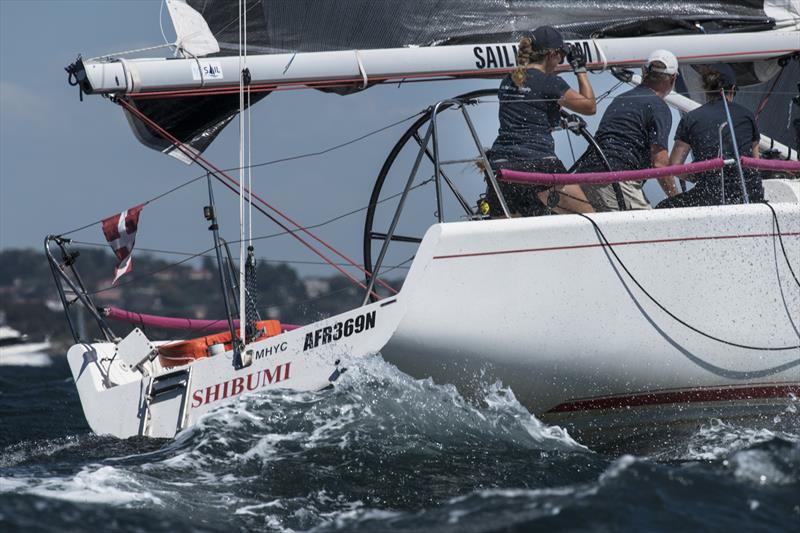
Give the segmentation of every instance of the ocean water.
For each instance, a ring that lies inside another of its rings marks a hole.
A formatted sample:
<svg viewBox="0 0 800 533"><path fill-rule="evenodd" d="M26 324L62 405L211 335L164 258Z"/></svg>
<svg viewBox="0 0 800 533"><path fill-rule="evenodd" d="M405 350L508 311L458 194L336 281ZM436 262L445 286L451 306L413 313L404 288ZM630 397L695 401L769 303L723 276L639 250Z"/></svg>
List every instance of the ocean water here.
<svg viewBox="0 0 800 533"><path fill-rule="evenodd" d="M265 392L222 406L172 441L99 437L89 432L64 359L55 358L50 366L0 366L0 531L327 531L422 531L467 532L555 530L627 531L799 531L800 523L800 406L790 406L782 416L790 421L789 431L778 433L761 428L739 427L711 419L686 439L650 456L606 456L581 445L560 428L543 424L525 410L502 384L487 386L482 401L465 401L453 387L410 378L376 355L353 365L333 389L316 393Z"/></svg>

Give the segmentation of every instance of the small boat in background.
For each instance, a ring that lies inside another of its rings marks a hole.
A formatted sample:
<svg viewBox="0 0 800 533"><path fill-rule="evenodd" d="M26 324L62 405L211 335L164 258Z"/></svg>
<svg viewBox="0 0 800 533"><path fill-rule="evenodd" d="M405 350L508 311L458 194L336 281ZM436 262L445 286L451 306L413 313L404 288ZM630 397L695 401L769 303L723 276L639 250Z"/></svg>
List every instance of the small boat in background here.
<svg viewBox="0 0 800 533"><path fill-rule="evenodd" d="M51 359L48 353L53 345L47 340L39 342L31 342L27 335L5 324L0 324L0 366L45 366L50 364Z"/></svg>

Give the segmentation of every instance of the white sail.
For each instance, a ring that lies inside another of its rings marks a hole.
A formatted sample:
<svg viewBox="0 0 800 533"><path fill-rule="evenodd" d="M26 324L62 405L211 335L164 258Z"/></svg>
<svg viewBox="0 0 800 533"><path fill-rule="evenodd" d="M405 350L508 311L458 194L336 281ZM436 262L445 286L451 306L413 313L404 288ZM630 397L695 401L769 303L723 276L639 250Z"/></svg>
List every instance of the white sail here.
<svg viewBox="0 0 800 533"><path fill-rule="evenodd" d="M781 27L793 27L797 28L800 17L800 3L796 0L766 0L763 5L763 9L766 15L776 21L776 26Z"/></svg>
<svg viewBox="0 0 800 533"><path fill-rule="evenodd" d="M203 17L183 0L165 0L176 32L176 45L178 49L192 56L199 57L219 52L220 48L207 23Z"/></svg>

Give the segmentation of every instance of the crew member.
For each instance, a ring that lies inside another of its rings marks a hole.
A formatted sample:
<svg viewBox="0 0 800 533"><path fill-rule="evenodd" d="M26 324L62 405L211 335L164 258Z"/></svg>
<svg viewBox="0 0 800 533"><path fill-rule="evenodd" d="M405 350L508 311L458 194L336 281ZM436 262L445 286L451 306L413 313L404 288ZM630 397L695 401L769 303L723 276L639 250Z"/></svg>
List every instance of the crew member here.
<svg viewBox="0 0 800 533"><path fill-rule="evenodd" d="M559 123L561 106L581 114L592 115L596 112L595 97L586 72L586 60L580 48L565 45L562 35L551 26L541 26L520 40L518 48L517 68L502 80L498 94L500 125L498 135L487 155L494 170L507 169L532 172L566 173L566 169L555 153L552 131ZM501 181L499 186L512 215L531 216L551 213L546 204L550 193L547 186L508 183ZM592 212L580 187L573 185L556 188L558 204L551 200L555 212ZM553 71L567 57L577 77L579 90L575 91ZM486 192L491 214L499 217L503 213L491 185Z"/></svg>
<svg viewBox="0 0 800 533"><path fill-rule="evenodd" d="M672 121L670 109L663 100L672 90L678 75L678 62L674 54L666 50L655 50L650 54L642 71L642 81L640 85L616 97L604 114L595 137L598 144L607 158L612 170L616 171L663 167L669 164L668 142ZM605 185L584 185L583 189L596 211L615 211L621 209L611 184ZM625 209L650 209L651 205L643 191L644 181L620 183L625 203ZM579 160L578 172L603 171L607 170L598 154L590 147ZM662 189L670 197L678 193L674 179L670 177L658 179Z"/></svg>
<svg viewBox="0 0 800 533"><path fill-rule="evenodd" d="M707 103L685 115L678 125L670 158L670 165L683 164L691 151L694 161L701 161L720 157L728 159L736 156L722 96L726 99L740 156L759 157L759 142L760 136L754 115L750 110L733 102L736 89L736 77L732 68L723 62L706 67L702 77ZM695 186L687 192L668 198L658 204L658 208L675 207L704 206L735 203L743 203L744 199L741 188L741 180L736 170L728 168L723 171L712 171L693 176L687 175L686 180L695 182ZM745 184L750 201L760 201L764 198L760 174L752 169L744 169ZM720 148L720 132L722 136L722 145Z"/></svg>

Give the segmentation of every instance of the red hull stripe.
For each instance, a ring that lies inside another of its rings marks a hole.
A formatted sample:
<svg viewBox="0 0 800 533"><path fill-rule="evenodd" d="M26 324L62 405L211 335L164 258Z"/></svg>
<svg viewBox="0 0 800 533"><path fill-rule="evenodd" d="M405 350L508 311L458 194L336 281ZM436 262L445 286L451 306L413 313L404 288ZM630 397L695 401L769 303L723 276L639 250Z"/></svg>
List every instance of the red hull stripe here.
<svg viewBox="0 0 800 533"><path fill-rule="evenodd" d="M573 401L560 404L547 412L550 413L569 412L646 406L651 405L674 404L705 403L726 401L783 398L800 394L800 383L765 386L733 387L691 389L662 392L650 392L631 395L607 397Z"/></svg>
<svg viewBox="0 0 800 533"><path fill-rule="evenodd" d="M575 249L594 248L606 246L602 243L549 247L505 250L434 256L434 260L461 258L470 257L497 255L551 251L571 250ZM765 233L761 234L733 235L711 236L703 236L650 240L629 241L615 242L610 243L611 246L621 246L696 241L752 238L777 237L778 233ZM795 237L800 236L800 232L791 232L787 233L780 233L784 237Z"/></svg>

